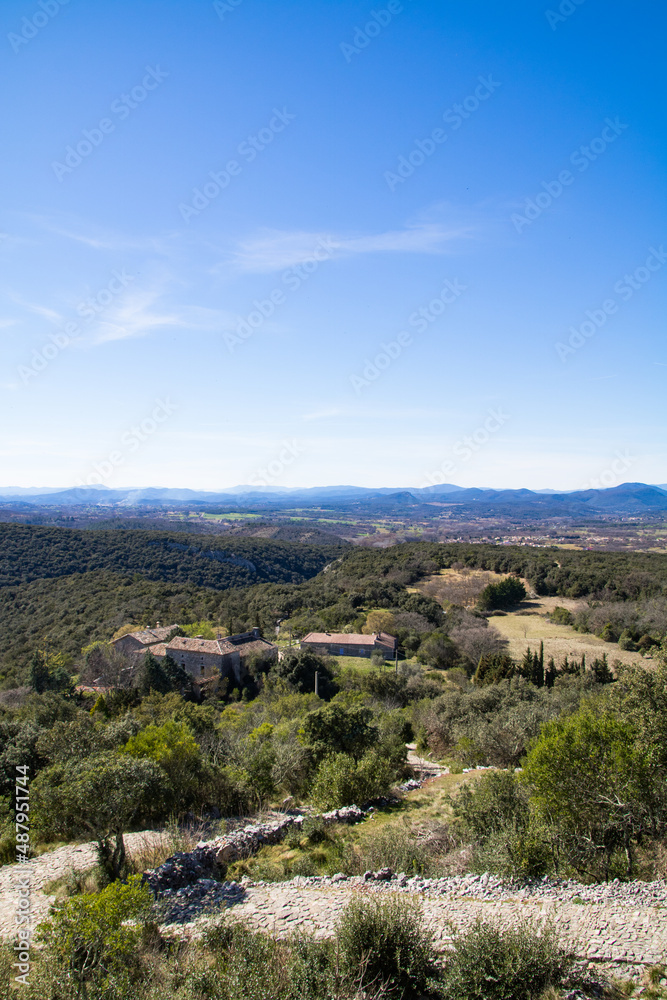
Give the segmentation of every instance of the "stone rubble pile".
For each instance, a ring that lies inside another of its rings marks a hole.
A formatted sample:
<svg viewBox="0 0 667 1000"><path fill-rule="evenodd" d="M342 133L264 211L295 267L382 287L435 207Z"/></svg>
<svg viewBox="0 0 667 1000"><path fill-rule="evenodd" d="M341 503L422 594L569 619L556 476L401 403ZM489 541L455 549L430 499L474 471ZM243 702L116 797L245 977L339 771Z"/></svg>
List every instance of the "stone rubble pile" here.
<svg viewBox="0 0 667 1000"><path fill-rule="evenodd" d="M158 867L147 871L143 874L142 883L147 884L156 897L162 897L164 893L212 881L216 885L220 884L212 878L220 868L224 868L236 860L253 855L263 847L281 842L292 829L301 830L306 817L302 815L287 815L271 822L252 824L209 841L200 841L192 852L177 852ZM327 825L338 823L355 823L367 817L367 812L353 805L322 814L313 818Z"/></svg>
<svg viewBox="0 0 667 1000"><path fill-rule="evenodd" d="M219 882L209 878L200 878L194 884L174 889L167 889L161 892L155 910L158 920L164 924L180 924L189 923L202 916L241 901L245 895L245 889L236 882Z"/></svg>
<svg viewBox="0 0 667 1000"><path fill-rule="evenodd" d="M509 881L490 874L457 876L446 878L430 878L393 872L386 867L376 872L368 871L359 876L350 876L340 873L330 876L299 876L282 885L322 887L344 882L350 885L378 889L388 888L437 896L445 895L454 898L481 900L525 900L569 903L626 905L636 910L667 906L667 881L622 883L617 881L592 885L585 885L569 880L547 879L528 882ZM244 881L245 886L262 886L269 883Z"/></svg>
<svg viewBox="0 0 667 1000"><path fill-rule="evenodd" d="M406 792L410 791L415 790L423 786L425 780L414 778L410 778L400 785L398 787L399 791Z"/></svg>

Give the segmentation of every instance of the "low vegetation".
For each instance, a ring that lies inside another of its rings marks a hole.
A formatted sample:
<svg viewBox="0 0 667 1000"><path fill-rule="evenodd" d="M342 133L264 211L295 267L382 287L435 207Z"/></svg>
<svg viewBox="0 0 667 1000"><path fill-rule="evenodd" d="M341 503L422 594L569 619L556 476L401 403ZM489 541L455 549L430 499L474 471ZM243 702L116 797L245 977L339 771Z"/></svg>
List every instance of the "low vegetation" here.
<svg viewBox="0 0 667 1000"><path fill-rule="evenodd" d="M349 909L332 944L301 938L283 943L223 922L200 945L176 945L160 938L135 875L163 859L176 844L169 834L150 856L126 851L127 832L147 827L178 829L194 824L211 836L240 818L279 808L302 808L308 819L284 841L230 866L225 876L282 880L298 875L357 873L384 867L425 876L487 871L518 879L558 875L589 882L664 877L667 873L667 625L663 618L665 559L629 553L588 553L420 543L379 551L296 553L297 546L272 550L286 574L296 558L303 576L327 556L328 566L311 579L218 589L170 581L170 561L161 580L125 577L105 567L5 588L14 637L29 608L41 609L52 630L5 652L4 690L0 694L0 860L14 861L16 766L26 767L30 776L31 841L34 851L75 838L97 842L97 867L56 887L59 900L36 961L34 997L152 998L417 996L466 997L537 997L567 981L569 964L549 934L535 939L526 927L509 934L481 925L456 940L449 960L436 959L428 931L415 912L374 902ZM149 657L132 667L108 642L113 635L149 622L154 608L189 635L258 627L280 643L310 630L390 631L400 640L399 664L329 658L286 645L278 663L251 663L241 682L202 690L182 671ZM539 593L551 592L553 625L576 637L587 629L625 649L636 645L636 665L609 662L606 654L549 656L539 643L517 655L494 624L525 595L524 580ZM415 584L453 565L480 569L476 595L467 607L416 590ZM412 774L405 745L412 742L451 771L425 788L403 796L396 787ZM376 803L374 815L356 827L322 826L315 813L350 804ZM104 610L104 620L87 627L80 647L81 621L96 607ZM48 588L69 598L63 609L40 603ZM130 532L137 555L149 533Z"/></svg>
<svg viewBox="0 0 667 1000"><path fill-rule="evenodd" d="M353 899L342 913L333 940L320 941L302 935L281 941L224 918L210 925L201 942L175 942L163 938L151 917L150 894L133 877L126 884L115 883L97 894L74 898L57 905L40 932L42 948L35 952L28 983L21 987L26 1000L69 1000L77 995L93 1000L155 1000L167 996L175 1000L332 1000L360 998L428 998L446 1000L538 1000L546 988L578 984L571 974L571 962L550 932L538 934L526 926L503 932L481 922L454 937L452 952L444 957L436 952L430 931L417 902L400 897ZM0 991L8 998L13 954L7 946L0 951Z"/></svg>

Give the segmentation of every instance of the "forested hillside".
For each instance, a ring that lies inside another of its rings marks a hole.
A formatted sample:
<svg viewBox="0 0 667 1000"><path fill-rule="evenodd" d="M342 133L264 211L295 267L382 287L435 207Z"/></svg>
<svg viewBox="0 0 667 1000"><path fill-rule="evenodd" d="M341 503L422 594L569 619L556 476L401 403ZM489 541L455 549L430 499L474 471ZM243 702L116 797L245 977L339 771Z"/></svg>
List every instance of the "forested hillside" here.
<svg viewBox="0 0 667 1000"><path fill-rule="evenodd" d="M161 621L168 622L189 622L215 616L220 595L216 591L197 588L190 584L175 584L129 577L101 570L87 573L34 581L20 586L0 588L0 682L7 686L24 681L29 660L36 649L45 648L76 658L83 647L97 640L108 640L121 625L131 622L141 626Z"/></svg>
<svg viewBox="0 0 667 1000"><path fill-rule="evenodd" d="M138 573L147 579L189 583L202 587L226 588L268 581L300 582L315 575L329 562L344 551L343 544L311 545L252 538L224 541L206 537L186 542L181 534L138 530L130 532L108 531L85 531L72 529L0 524L0 586L26 583L35 580L100 570L122 573Z"/></svg>
<svg viewBox="0 0 667 1000"><path fill-rule="evenodd" d="M645 633L662 636L667 574L667 556L626 552L597 552L465 544L409 543L382 550L300 545L256 539L237 539L222 549L213 540L199 539L195 550L163 532L90 532L3 526L2 574L13 581L0 589L0 682L4 688L24 681L33 651L47 648L75 659L89 642L108 639L127 622L142 626L159 620L184 624L207 619L235 632L258 624L270 636L281 619L297 638L311 630L360 630L372 608L390 609L395 631L407 655L416 652L437 631L457 636L463 626L458 619L447 622L438 601L409 589L416 581L444 567L459 565L520 574L540 593L590 597L593 607L581 611L574 626L615 641L628 629L637 642ZM480 644L479 630L486 623L478 618L465 622L468 637L456 639L470 660L494 649L488 637ZM440 656L453 663L452 647L441 644Z"/></svg>
<svg viewBox="0 0 667 1000"><path fill-rule="evenodd" d="M468 567L516 574L527 579L538 594L571 597L593 596L602 600L628 600L659 595L667 591L667 555L629 551L609 552L480 544L410 543L382 550L356 549L347 555L337 574L341 579L347 576L352 580L366 577L389 583L409 584L421 576L459 563Z"/></svg>

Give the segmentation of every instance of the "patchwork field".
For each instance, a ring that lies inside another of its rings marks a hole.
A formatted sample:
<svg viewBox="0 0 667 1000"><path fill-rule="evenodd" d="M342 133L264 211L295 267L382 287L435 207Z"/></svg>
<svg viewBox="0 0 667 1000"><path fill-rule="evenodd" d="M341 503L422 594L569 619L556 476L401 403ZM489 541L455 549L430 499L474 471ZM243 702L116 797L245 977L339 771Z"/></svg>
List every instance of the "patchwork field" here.
<svg viewBox="0 0 667 1000"><path fill-rule="evenodd" d="M505 574L500 574L490 571L464 568L460 569L448 568L426 578L414 587L409 589L433 598L441 602L449 602L461 605L465 607L473 607L482 591L488 584L498 582L504 578Z"/></svg>
<svg viewBox="0 0 667 1000"><path fill-rule="evenodd" d="M514 611L489 619L490 623L509 643L508 653L515 658L521 658L527 647L536 648L543 641L545 658L553 657L557 664L566 656L580 658L584 653L589 662L605 653L611 665L615 659L625 664L646 662L639 653L623 650L615 643L609 643L592 634L580 633L568 625L555 624L546 617L559 605L575 613L586 601L557 597L532 597L525 601ZM445 569L423 580L411 589L432 597L444 604L451 602L472 609L485 586L502 580L504 575L493 572L473 569ZM531 592L530 584L524 580L527 591Z"/></svg>
<svg viewBox="0 0 667 1000"><path fill-rule="evenodd" d="M545 616L557 606L564 607L573 612L582 606L582 601L556 597L540 597L524 602L518 611L491 618L490 622L509 642L509 653L516 658L521 657L527 646L536 648L543 641L545 658L553 657L557 664L566 656L581 658L584 653L589 662L605 653L610 664L616 659L625 664L646 662L639 653L623 650L615 643L607 642L592 634L576 632L571 626L553 623Z"/></svg>

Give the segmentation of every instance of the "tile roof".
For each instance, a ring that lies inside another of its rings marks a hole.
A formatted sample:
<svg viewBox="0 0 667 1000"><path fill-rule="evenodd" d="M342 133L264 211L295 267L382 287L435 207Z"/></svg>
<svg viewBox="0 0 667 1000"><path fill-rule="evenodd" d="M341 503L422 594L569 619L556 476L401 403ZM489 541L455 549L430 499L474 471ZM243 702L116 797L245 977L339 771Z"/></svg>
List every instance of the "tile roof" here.
<svg viewBox="0 0 667 1000"><path fill-rule="evenodd" d="M135 631L127 634L141 643L145 645L151 645L167 639L174 629L178 628L177 623L166 627L158 627ZM121 639L126 636L122 636Z"/></svg>
<svg viewBox="0 0 667 1000"><path fill-rule="evenodd" d="M318 633L312 632L304 637L301 642L309 642L325 644L346 646L347 645L375 645L376 643L393 646L396 641L394 637L384 633L375 634L341 633Z"/></svg>
<svg viewBox="0 0 667 1000"><path fill-rule="evenodd" d="M167 651L174 650L184 650L192 652L199 652L213 654L221 654L234 651L234 646L223 639L219 640L200 639L188 637L176 636L166 646Z"/></svg>
<svg viewBox="0 0 667 1000"><path fill-rule="evenodd" d="M277 648L273 643L262 638L256 638L258 639L249 640L239 647L235 647L239 650L241 656L252 655L258 653L266 653L266 652Z"/></svg>

